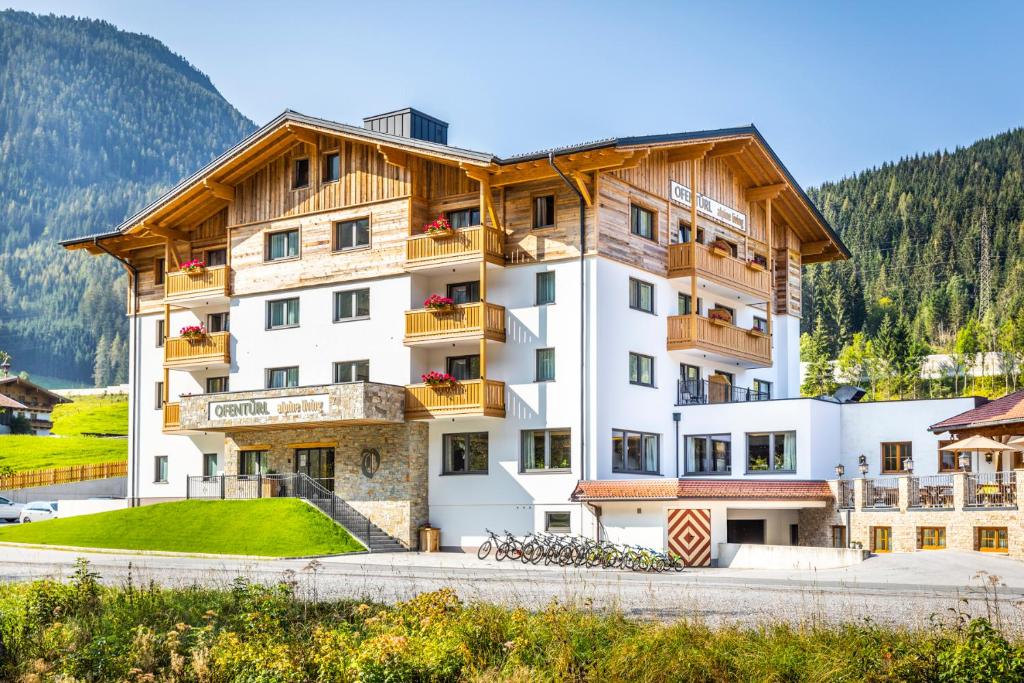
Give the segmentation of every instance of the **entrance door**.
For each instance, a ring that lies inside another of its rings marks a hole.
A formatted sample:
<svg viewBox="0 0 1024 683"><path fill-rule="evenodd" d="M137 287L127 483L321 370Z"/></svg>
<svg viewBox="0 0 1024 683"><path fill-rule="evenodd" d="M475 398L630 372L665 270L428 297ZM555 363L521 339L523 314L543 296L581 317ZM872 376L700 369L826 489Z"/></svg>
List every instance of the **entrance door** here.
<svg viewBox="0 0 1024 683"><path fill-rule="evenodd" d="M876 553L892 552L892 536L890 527L872 527L872 551Z"/></svg>
<svg viewBox="0 0 1024 683"><path fill-rule="evenodd" d="M731 401L732 389L732 376L727 373L716 372L708 377L708 403L725 403Z"/></svg>
<svg viewBox="0 0 1024 683"><path fill-rule="evenodd" d="M669 552L682 558L684 566L710 566L711 555L710 509L670 509L667 514L667 531Z"/></svg>
<svg viewBox="0 0 1024 683"><path fill-rule="evenodd" d="M765 544L765 520L727 520L727 543L753 544Z"/></svg>
<svg viewBox="0 0 1024 683"><path fill-rule="evenodd" d="M329 491L334 491L335 457L335 452L333 448L302 448L295 451L295 472L304 474L316 480Z"/></svg>

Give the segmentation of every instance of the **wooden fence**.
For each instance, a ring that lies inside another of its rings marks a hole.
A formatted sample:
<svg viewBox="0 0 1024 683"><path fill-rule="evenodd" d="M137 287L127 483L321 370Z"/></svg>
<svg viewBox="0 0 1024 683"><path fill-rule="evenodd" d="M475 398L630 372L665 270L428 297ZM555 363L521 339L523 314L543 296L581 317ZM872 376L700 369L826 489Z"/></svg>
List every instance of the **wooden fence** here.
<svg viewBox="0 0 1024 683"><path fill-rule="evenodd" d="M77 465L41 470L23 471L8 475L0 475L0 490L6 490L63 484L114 477L128 476L128 465L127 461L111 462Z"/></svg>

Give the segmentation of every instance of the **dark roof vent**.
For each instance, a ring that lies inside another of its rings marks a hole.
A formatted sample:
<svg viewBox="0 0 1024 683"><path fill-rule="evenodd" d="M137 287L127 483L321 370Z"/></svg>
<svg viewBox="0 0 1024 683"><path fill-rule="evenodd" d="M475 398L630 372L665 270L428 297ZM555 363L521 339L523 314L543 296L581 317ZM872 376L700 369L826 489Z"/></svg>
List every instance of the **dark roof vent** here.
<svg viewBox="0 0 1024 683"><path fill-rule="evenodd" d="M377 132L447 145L447 123L412 108L405 108L383 114L364 118L364 128Z"/></svg>
<svg viewBox="0 0 1024 683"><path fill-rule="evenodd" d="M834 399L841 403L852 403L859 402L866 394L865 390L859 387L848 385L841 385L833 394Z"/></svg>

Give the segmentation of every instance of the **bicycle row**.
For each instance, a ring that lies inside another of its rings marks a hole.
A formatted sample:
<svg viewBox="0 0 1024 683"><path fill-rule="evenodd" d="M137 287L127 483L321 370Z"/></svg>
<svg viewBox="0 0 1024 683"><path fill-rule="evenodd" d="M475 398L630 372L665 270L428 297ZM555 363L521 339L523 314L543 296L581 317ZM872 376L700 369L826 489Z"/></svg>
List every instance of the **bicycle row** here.
<svg viewBox="0 0 1024 683"><path fill-rule="evenodd" d="M493 551L496 560L502 561L506 559L517 560L527 564L539 564L593 568L622 569L647 572L682 571L684 567L682 558L677 555L635 545L613 543L608 541L598 541L580 536L532 532L520 538L506 530L503 535L487 529L489 538L479 547L477 555L480 560L486 559Z"/></svg>

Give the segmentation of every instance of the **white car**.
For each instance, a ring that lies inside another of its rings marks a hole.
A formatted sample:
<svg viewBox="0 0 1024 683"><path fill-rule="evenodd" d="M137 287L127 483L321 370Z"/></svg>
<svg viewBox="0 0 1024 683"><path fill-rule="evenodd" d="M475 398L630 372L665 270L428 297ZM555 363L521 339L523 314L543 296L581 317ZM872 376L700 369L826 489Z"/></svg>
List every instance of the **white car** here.
<svg viewBox="0 0 1024 683"><path fill-rule="evenodd" d="M21 504L13 502L0 496L0 520L11 522L18 521L22 510L24 506Z"/></svg>
<svg viewBox="0 0 1024 683"><path fill-rule="evenodd" d="M19 514L19 522L24 523L52 519L57 517L57 510L58 506L57 502L37 501L26 503Z"/></svg>

